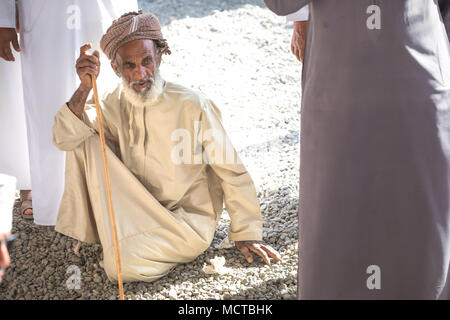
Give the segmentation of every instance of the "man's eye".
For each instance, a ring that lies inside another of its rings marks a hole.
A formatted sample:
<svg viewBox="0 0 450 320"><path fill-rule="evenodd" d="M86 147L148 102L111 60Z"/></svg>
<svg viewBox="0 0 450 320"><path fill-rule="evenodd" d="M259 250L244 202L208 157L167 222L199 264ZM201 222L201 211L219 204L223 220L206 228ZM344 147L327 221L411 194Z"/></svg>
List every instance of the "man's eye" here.
<svg viewBox="0 0 450 320"><path fill-rule="evenodd" d="M150 60L149 58L145 58L143 61L143 65L145 65L149 64Z"/></svg>
<svg viewBox="0 0 450 320"><path fill-rule="evenodd" d="M135 65L131 63L127 63L124 65L128 68L133 68L134 66Z"/></svg>

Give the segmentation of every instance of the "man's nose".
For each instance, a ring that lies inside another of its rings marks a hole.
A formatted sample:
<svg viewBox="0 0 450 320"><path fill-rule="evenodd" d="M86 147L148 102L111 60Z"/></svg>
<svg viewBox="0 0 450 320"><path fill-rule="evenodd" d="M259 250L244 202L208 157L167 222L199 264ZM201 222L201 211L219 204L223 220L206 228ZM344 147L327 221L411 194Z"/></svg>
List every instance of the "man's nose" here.
<svg viewBox="0 0 450 320"><path fill-rule="evenodd" d="M146 70L144 66L137 66L135 70L135 79L139 80L145 78L146 76Z"/></svg>

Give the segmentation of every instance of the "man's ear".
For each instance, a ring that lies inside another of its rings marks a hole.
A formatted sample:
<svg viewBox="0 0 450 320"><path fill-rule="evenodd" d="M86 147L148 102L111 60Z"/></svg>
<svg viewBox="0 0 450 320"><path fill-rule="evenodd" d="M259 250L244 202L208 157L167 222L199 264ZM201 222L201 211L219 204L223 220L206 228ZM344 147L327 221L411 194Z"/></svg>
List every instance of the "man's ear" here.
<svg viewBox="0 0 450 320"><path fill-rule="evenodd" d="M114 61L109 62L111 63L111 66L117 76L119 77L121 76L119 71L118 68L114 62Z"/></svg>

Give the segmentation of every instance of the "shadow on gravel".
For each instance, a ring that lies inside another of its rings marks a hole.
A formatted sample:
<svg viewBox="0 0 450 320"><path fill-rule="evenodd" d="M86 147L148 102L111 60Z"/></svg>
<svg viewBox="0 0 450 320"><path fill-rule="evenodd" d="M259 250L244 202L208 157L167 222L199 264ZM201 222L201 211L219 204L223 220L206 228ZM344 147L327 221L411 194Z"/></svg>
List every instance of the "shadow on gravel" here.
<svg viewBox="0 0 450 320"><path fill-rule="evenodd" d="M272 150L275 148L282 148L282 144L292 145L290 146L299 144L299 132L295 131L291 131L283 136L274 137L276 138L259 143L249 145L243 148L237 150L238 154L253 154L260 149L266 149L267 151Z"/></svg>
<svg viewBox="0 0 450 320"><path fill-rule="evenodd" d="M283 278L274 279L264 282L264 284L259 285L246 290L241 290L238 294L232 295L225 295L223 300L239 300L248 299L248 295L255 297L255 300L278 300L260 294L264 292L266 287L276 287L279 291L283 291L282 286L287 282L292 282L296 283L297 280L295 276L290 275L289 277ZM296 292L293 294L285 294L282 300L292 300L296 299Z"/></svg>
<svg viewBox="0 0 450 320"><path fill-rule="evenodd" d="M258 6L264 8L265 6L263 0L183 0L138 0L139 8L146 12L153 12L158 18L162 26L169 25L171 21L186 18L186 17L199 18L210 15L215 10L219 11L234 10L246 5Z"/></svg>

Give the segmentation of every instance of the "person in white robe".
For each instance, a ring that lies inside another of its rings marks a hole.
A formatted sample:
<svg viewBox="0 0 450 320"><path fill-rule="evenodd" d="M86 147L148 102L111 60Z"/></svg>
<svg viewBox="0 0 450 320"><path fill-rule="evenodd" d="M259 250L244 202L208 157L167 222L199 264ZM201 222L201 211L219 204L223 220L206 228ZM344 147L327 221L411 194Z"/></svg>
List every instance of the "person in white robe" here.
<svg viewBox="0 0 450 320"><path fill-rule="evenodd" d="M20 61L20 53L15 51L20 49L18 42L16 28L19 28L18 23L14 17L14 7L3 8L3 13L0 13L0 122L0 147L2 151L0 154L0 172L13 176L17 178L17 187L20 191L21 201L21 212L25 218L32 218L31 188L27 134L25 119L23 97L21 68Z"/></svg>
<svg viewBox="0 0 450 320"><path fill-rule="evenodd" d="M112 21L124 13L137 9L137 0L61 0L56 1L46 0L18 0L18 16L21 24L20 35L21 62L23 78L23 88L29 152L31 181L33 192L33 207L34 223L41 225L56 225L58 207L64 188L64 153L52 145L52 131L53 117L61 101L67 101L79 83L76 75L66 72L72 65L77 56L80 45L91 41L94 47L98 47L98 40ZM0 21L9 21L15 27L15 0L1 0L0 5ZM112 74L104 71L102 85L107 83L106 79L113 79Z"/></svg>

